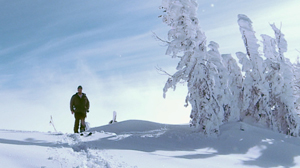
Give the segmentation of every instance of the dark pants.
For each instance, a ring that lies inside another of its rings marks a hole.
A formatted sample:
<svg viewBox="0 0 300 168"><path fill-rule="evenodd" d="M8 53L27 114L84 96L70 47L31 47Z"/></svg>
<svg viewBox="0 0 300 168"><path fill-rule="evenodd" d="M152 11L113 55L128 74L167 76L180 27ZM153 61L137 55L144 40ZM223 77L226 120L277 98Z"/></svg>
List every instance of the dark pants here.
<svg viewBox="0 0 300 168"><path fill-rule="evenodd" d="M74 133L78 133L79 125L80 121L81 122L80 127L80 132L81 132L85 131L85 127L86 127L85 123L86 113L75 112L75 116L74 114L75 118L74 131Z"/></svg>

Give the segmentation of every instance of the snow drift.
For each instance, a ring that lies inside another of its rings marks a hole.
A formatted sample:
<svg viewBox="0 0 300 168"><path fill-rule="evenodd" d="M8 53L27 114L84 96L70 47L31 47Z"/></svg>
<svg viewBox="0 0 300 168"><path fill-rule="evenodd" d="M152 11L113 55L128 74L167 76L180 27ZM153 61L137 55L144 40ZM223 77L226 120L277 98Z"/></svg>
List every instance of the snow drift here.
<svg viewBox="0 0 300 168"><path fill-rule="evenodd" d="M300 167L300 142L298 138L286 136L282 134L274 132L268 129L250 125L240 122L232 122L224 124L220 127L221 133L216 137L208 137L201 135L192 128L187 125L172 125L155 123L147 121L131 120L90 129L94 135L87 137L83 137L76 134L48 133L0 130L0 163L5 167L73 167L172 167L207 167L211 168L224 167Z"/></svg>

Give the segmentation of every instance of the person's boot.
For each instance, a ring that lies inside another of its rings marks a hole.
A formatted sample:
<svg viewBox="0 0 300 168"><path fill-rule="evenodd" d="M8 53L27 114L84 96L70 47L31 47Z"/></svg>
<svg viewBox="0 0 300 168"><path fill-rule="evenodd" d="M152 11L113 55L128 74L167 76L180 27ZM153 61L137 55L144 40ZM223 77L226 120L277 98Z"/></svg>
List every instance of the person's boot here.
<svg viewBox="0 0 300 168"><path fill-rule="evenodd" d="M80 130L80 132L84 132L85 130L85 126L81 125Z"/></svg>

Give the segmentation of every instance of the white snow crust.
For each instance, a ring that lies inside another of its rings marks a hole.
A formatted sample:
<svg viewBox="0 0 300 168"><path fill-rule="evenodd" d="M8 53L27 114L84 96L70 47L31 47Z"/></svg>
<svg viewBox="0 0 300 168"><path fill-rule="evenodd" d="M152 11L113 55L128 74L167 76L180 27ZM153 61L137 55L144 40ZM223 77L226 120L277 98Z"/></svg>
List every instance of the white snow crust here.
<svg viewBox="0 0 300 168"><path fill-rule="evenodd" d="M72 134L29 132L5 130L0 130L0 161L2 167L26 168L35 167L43 168L62 167L75 167L79 168L83 167L107 167L111 168L120 167L139 167L144 168L162 167L175 168L198 167L206 168L259 167L300 167L300 143L299 138L289 137L265 128L251 125L241 122L230 122L225 124L220 127L221 133L216 137L207 137L200 134L187 125L170 125L155 123L147 121L131 120L89 129L94 133L88 137Z"/></svg>

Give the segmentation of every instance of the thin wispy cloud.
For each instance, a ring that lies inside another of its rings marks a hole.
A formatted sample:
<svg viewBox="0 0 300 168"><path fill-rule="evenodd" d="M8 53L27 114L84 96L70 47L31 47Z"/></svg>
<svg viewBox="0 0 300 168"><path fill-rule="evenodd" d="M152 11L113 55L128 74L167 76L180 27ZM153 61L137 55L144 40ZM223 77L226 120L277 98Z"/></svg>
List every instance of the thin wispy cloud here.
<svg viewBox="0 0 300 168"><path fill-rule="evenodd" d="M5 98L0 98L6 118L11 119L0 123L0 128L13 129L40 130L51 130L48 121L52 114L58 130L72 132L73 117L69 111L69 103L71 95L75 93L78 85L82 85L91 102L91 112L88 116L88 121L95 126L105 124L112 118L112 111L116 110L120 120L131 119L141 119L169 123L187 123L189 119L189 108L183 108L186 91L185 86L179 87L176 92L168 92L167 100L162 98L162 89L167 78L156 71L155 66L158 65L171 73L175 70L178 60L165 55L166 48L152 37L152 32L165 39L170 28L157 17L163 13L159 8L161 0L143 2L135 0L123 1L116 0L104 1L76 1L13 1L3 1L0 10L4 14L0 16L1 23L5 23L0 28L0 66L0 94L9 96ZM206 33L208 42L212 40L220 43L220 52L233 54L244 49L236 20L238 13L248 13L259 33L265 33L265 27L261 27L262 23L268 27L268 23L278 22L272 18L279 17L283 24L283 29L290 46L294 46L299 43L292 44L299 36L298 29L300 25L291 19L296 11L295 1L285 1L284 5L276 4L272 1L223 1L214 0L210 1L199 1L199 19L201 27ZM28 122L35 119L42 128ZM287 8L291 10L293 14L286 12ZM260 3L271 6L266 7ZM276 11L271 16L272 10Z"/></svg>
<svg viewBox="0 0 300 168"><path fill-rule="evenodd" d="M210 10L199 11L200 24L207 37L207 41L214 41L220 44L220 52L226 54L231 54L234 56L236 52L240 51L245 52L245 48L243 44L237 21L237 14L246 14L253 21L253 25L257 38L260 39L260 34L267 34L274 37L274 32L269 24L275 23L279 27L280 27L288 42L288 51L285 55L293 62L295 62L298 55L295 49L299 43L300 33L296 30L300 25L300 23L295 22L295 17L300 14L297 8L300 4L300 2L292 0L286 1L281 1L277 0L273 1L242 1L235 0L231 1L214 2L217 4ZM198 7L201 9L202 5Z"/></svg>

